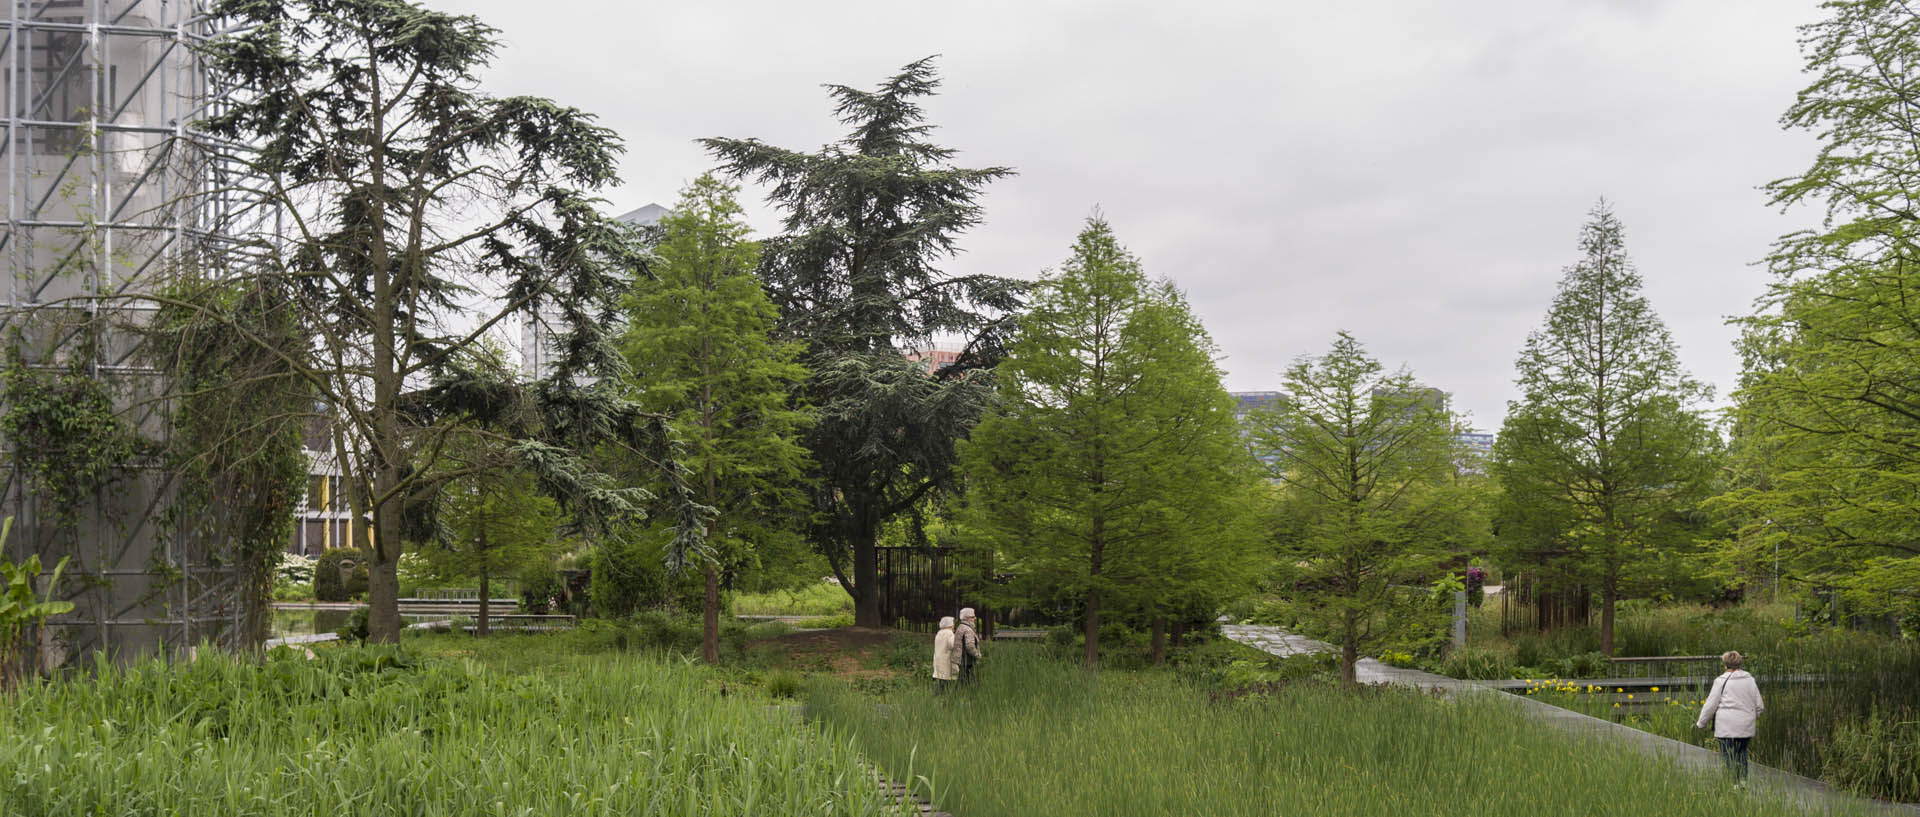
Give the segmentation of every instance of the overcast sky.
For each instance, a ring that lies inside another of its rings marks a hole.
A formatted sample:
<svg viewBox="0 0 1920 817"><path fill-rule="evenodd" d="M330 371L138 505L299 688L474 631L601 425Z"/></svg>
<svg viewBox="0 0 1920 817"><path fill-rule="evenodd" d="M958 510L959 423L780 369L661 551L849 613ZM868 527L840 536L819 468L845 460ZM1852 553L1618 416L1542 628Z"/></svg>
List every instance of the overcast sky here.
<svg viewBox="0 0 1920 817"><path fill-rule="evenodd" d="M925 104L939 143L958 149L961 166L1011 165L1020 174L988 188L984 223L966 235L950 271L1032 277L1061 262L1084 219L1097 205L1152 275L1172 278L1186 293L1221 350L1230 390L1273 390L1294 358L1325 351L1339 328L1353 332L1376 357L1450 393L1478 428L1496 430L1514 392L1512 363L1527 333L1540 325L1565 267L1577 260L1577 233L1599 197L1612 201L1655 310L1665 319L1689 369L1725 398L1739 370L1727 316L1747 313L1769 276L1756 265L1776 237L1814 218L1769 208L1758 185L1803 170L1817 146L1813 135L1781 131L1777 120L1805 82L1795 28L1820 16L1815 0L1379 0L1367 3L1273 2L820 1L424 0L437 8L474 14L500 30L504 46L485 78L493 94L536 94L595 113L627 143L621 187L607 192L612 212L674 201L680 188L714 164L693 140L709 136L748 137L807 151L840 137L822 83L871 87L917 58L938 53L943 92ZM750 204L757 229L776 230L776 213Z"/></svg>

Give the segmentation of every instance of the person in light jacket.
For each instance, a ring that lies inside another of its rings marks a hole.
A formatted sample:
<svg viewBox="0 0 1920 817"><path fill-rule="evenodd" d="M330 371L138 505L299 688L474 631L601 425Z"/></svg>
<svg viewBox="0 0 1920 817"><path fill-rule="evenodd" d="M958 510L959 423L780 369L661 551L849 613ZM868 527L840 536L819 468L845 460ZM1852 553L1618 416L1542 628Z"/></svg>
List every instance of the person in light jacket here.
<svg viewBox="0 0 1920 817"><path fill-rule="evenodd" d="M1742 785L1748 775L1748 744L1755 733L1757 716L1764 711L1764 702L1753 676L1742 670L1743 658L1738 651L1728 651L1721 656L1726 672L1716 678L1704 700L1695 728L1705 728L1710 720L1729 771Z"/></svg>
<svg viewBox="0 0 1920 817"><path fill-rule="evenodd" d="M958 645L955 635L955 619L951 616L944 616L939 623L939 629L934 641L933 666L934 690L936 694L942 694L950 687L957 677L957 664Z"/></svg>
<svg viewBox="0 0 1920 817"><path fill-rule="evenodd" d="M983 657L979 645L979 636L975 627L976 618L974 609L969 607L961 609L955 637L959 664L959 680L963 685L973 681L977 665Z"/></svg>

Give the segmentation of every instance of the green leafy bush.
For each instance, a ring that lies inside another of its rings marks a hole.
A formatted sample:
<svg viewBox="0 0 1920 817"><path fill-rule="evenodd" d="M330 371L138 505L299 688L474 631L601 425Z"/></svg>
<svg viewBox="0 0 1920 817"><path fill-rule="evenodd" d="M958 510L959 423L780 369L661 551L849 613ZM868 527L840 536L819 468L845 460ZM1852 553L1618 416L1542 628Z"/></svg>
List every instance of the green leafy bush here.
<svg viewBox="0 0 1920 817"><path fill-rule="evenodd" d="M849 627L854 626L854 616L850 613L802 619L793 626L802 629L827 629Z"/></svg>
<svg viewBox="0 0 1920 817"><path fill-rule="evenodd" d="M327 550L320 556L314 569L314 593L317 600L325 602L344 602L361 598L367 591L369 576L364 552L356 548L344 547Z"/></svg>

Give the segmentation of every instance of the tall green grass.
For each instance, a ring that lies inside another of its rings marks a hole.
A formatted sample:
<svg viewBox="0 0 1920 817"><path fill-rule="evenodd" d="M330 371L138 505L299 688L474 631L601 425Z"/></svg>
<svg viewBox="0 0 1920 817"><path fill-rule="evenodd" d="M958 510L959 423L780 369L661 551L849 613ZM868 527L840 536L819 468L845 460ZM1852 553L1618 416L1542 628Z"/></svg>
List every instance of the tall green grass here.
<svg viewBox="0 0 1920 817"><path fill-rule="evenodd" d="M1745 667L1758 677L1769 707L1752 748L1753 761L1824 780L1864 795L1920 803L1920 644L1878 634L1810 624L1796 620L1789 605L1749 605L1716 610L1701 606L1624 603L1616 623L1616 652L1622 656L1713 655L1736 649L1745 656ZM1616 672L1597 654L1598 636L1593 627L1573 627L1547 633L1519 629L1501 638L1497 606L1491 602L1469 618L1469 649L1453 652L1433 669L1459 678L1598 678ZM1712 746L1712 739L1693 729L1691 715L1612 707L1611 701L1576 695L1552 702L1678 740ZM1718 665L1689 667L1689 674L1718 675ZM1820 683L1774 683L1782 679L1820 678Z"/></svg>
<svg viewBox="0 0 1920 817"><path fill-rule="evenodd" d="M94 679L34 685L6 701L0 720L0 811L12 817L87 815L407 815L411 817L498 815L873 815L899 812L876 798L873 779L847 741L829 739L769 710L767 698L719 694L713 676L701 668L622 655L578 659L567 674L517 675L494 671L472 661L423 660L389 649L339 649L311 661L282 655L257 664L216 657L183 664L145 663L123 670L101 665Z"/></svg>
<svg viewBox="0 0 1920 817"><path fill-rule="evenodd" d="M784 615L821 617L853 613L853 603L848 593L838 585L822 582L791 590L782 590L753 594L742 593L731 596L731 606L734 615Z"/></svg>
<svg viewBox="0 0 1920 817"><path fill-rule="evenodd" d="M1802 813L1798 808L1727 788L1722 779L1679 771L1670 762L1586 738L1555 732L1494 699L1441 700L1411 691L1379 690L1355 694L1313 683L1296 684L1273 696L1219 700L1169 674L1089 674L1031 650L996 649L977 686L940 697L918 687L877 700L831 682L815 681L808 688L809 714L853 731L863 748L897 777L920 776L937 806L967 817L1209 815L1457 815L1483 817L1561 815L1782 815Z"/></svg>

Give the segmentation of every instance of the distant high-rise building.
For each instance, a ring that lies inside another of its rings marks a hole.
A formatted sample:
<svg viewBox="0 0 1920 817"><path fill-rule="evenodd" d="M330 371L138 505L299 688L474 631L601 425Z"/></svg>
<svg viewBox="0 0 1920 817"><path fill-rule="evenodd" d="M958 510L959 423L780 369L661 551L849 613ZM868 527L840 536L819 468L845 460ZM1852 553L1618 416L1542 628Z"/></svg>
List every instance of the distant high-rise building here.
<svg viewBox="0 0 1920 817"><path fill-rule="evenodd" d="M552 371L559 353L559 328L562 322L558 312L548 309L540 312L537 316L527 316L523 322L519 349L522 357L522 371L527 378L534 380L542 379ZM616 217L616 221L643 228L654 226L672 210L656 203L649 204Z"/></svg>

